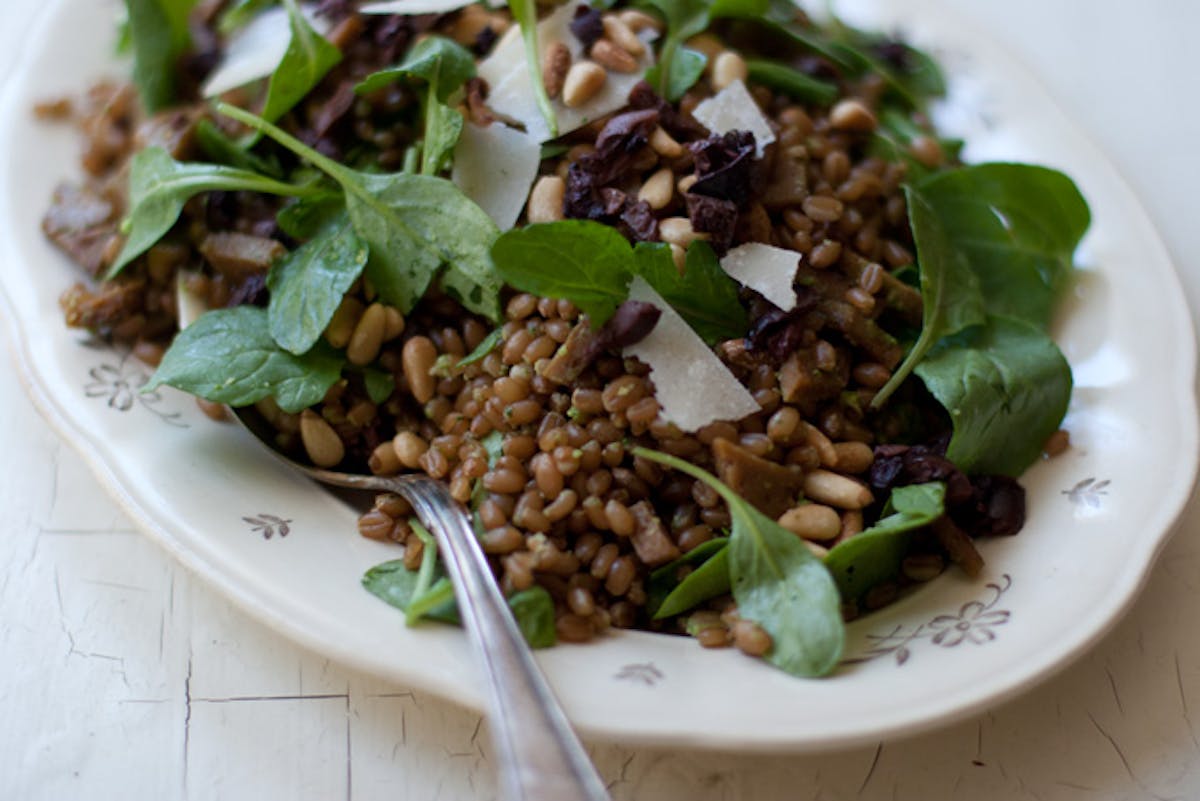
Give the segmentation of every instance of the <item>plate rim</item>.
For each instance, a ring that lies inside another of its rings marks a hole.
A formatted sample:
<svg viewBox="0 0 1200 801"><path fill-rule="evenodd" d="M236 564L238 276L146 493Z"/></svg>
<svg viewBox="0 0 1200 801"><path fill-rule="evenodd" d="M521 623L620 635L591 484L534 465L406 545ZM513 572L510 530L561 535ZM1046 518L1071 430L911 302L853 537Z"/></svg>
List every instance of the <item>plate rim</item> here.
<svg viewBox="0 0 1200 801"><path fill-rule="evenodd" d="M971 699L945 703L943 709L819 742L781 738L734 740L704 732L668 732L645 729L634 731L584 725L582 731L588 738L634 744L763 752L816 752L860 745L884 738L912 735L949 724L1015 696L1069 666L1122 619L1141 592L1159 555L1170 539L1195 485L1197 472L1197 355L1195 331L1177 268L1145 206L1107 155L1062 110L1052 93L988 37L972 33L1000 51L1005 62L1021 66L1023 79L1037 85L1077 140L1089 147L1096 162L1105 165L1106 177L1135 210L1166 270L1161 278L1171 282L1172 323L1188 335L1178 339L1178 358L1185 363L1178 379L1185 391L1174 393L1182 429L1180 440L1190 454L1188 482L1173 482L1166 497L1146 519L1156 536L1135 541L1140 559L1130 561L1106 597L1110 603L1095 606L1090 624L1077 626L1078 635L1066 647L1007 681L990 684L991 690ZM258 620L304 646L329 655L345 665L412 684L460 706L478 708L456 695L457 685L366 656L315 634L265 602L272 594L239 579L155 520L152 510L121 481L120 470L106 459L102 447L71 415L67 406L47 391L5 283L0 280L0 305L7 320L8 345L24 390L60 438L77 450L104 488L136 525L202 580ZM0 98L0 143L12 137L10 117L27 76L24 63L7 76ZM57 8L68 0L56 0L37 17L26 42L40 42ZM11 238L3 251L13 257L22 252ZM0 209L7 209L7 194L0 197ZM0 180L7 180L7 170L2 170Z"/></svg>

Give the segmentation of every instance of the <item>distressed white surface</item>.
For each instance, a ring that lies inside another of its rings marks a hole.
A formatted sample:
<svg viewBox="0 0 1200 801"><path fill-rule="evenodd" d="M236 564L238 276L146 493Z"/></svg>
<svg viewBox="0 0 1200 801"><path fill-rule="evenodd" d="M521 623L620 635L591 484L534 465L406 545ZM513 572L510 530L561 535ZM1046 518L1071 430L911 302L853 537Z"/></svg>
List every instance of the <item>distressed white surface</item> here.
<svg viewBox="0 0 1200 801"><path fill-rule="evenodd" d="M283 640L213 595L128 524L67 446L46 428L12 378L0 383L0 549L0 799L356 799L494 799L487 736L476 714L342 669ZM1200 798L1200 735L1193 724L1200 697L1200 506L1194 503L1131 615L1086 658L1033 691L969 722L913 739L813 757L688 753L601 746L592 751L617 800L680 801L957 799L1075 801ZM1053 92L1081 117L1153 211L1182 270L1193 309L1200 300L1200 271L1188 257L1200 251L1200 229L1191 223L1190 192L1200 175L1194 144L1200 134L1200 114L1185 99L1200 90L1189 55L1200 8L1155 0L1133 14L1104 13L1084 0L1067 0L1051 7L1037 0L990 1L960 8L1044 72ZM38 7L28 0L8 0L0 12L0 45L23 30ZM1109 97L1136 86L1139 106L1155 113L1115 114ZM0 76L20 50L0 48ZM13 375L6 355L0 368Z"/></svg>

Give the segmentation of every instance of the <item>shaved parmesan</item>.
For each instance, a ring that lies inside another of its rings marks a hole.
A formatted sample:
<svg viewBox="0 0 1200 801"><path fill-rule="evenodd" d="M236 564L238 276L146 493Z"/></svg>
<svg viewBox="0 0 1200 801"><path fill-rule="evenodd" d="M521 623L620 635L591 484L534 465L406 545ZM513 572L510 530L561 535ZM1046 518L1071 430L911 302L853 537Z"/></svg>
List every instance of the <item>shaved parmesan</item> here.
<svg viewBox="0 0 1200 801"><path fill-rule="evenodd" d="M661 317L649 335L639 342L624 349L624 355L636 357L651 368L650 376L655 386L655 395L664 417L689 433L718 420L734 421L758 412L760 407L751 394L668 303L640 277L634 276L628 299L650 303L661 310Z"/></svg>
<svg viewBox="0 0 1200 801"><path fill-rule="evenodd" d="M474 0L391 0L387 2L381 2L362 6L358 11L363 14L386 15L410 15L440 13L447 13L473 4Z"/></svg>
<svg viewBox="0 0 1200 801"><path fill-rule="evenodd" d="M693 116L713 133L722 134L735 130L746 130L754 134L756 142L756 156L762 157L765 147L776 140L770 125L744 84L740 79L730 84L716 95L701 102L694 110Z"/></svg>
<svg viewBox="0 0 1200 801"><path fill-rule="evenodd" d="M537 175L541 157L540 144L531 136L497 122L485 127L469 122L464 126L453 156L452 181L489 215L501 230L510 230L517 220L526 202L531 186Z"/></svg>
<svg viewBox="0 0 1200 801"><path fill-rule="evenodd" d="M478 65L478 75L489 84L488 105L494 110L521 123L529 134L540 144L551 137L534 95L519 26L514 25L502 37L489 57ZM559 135L566 134L625 106L630 92L653 62L650 47L639 60L639 68L631 73L609 72L603 88L587 102L577 108L568 108L559 100L552 101L559 128ZM570 23L581 3L576 0L559 8L537 24L539 52L545 53L551 44L560 43L566 46L575 61L585 56L581 44L570 30Z"/></svg>
<svg viewBox="0 0 1200 801"><path fill-rule="evenodd" d="M740 283L754 290L783 311L789 311L796 306L797 298L793 283L801 255L796 251L755 242L750 242L730 250L720 262L724 271Z"/></svg>
<svg viewBox="0 0 1200 801"><path fill-rule="evenodd" d="M291 32L286 9L276 6L264 10L231 36L221 62L204 83L201 93L206 97L214 97L257 80L269 77L282 61L291 40ZM301 7L302 13L311 26L322 36L328 33L331 26L327 18L316 15L314 6Z"/></svg>

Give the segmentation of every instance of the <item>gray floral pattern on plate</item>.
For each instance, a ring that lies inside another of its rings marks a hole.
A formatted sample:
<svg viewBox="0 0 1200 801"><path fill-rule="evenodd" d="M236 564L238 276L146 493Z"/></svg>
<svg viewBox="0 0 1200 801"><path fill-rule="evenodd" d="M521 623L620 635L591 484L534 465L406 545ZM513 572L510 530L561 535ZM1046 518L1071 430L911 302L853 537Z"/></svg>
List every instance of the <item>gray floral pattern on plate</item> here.
<svg viewBox="0 0 1200 801"><path fill-rule="evenodd" d="M290 524L295 521L289 519L285 519L275 515L266 513L259 513L254 516L243 516L242 520L251 526L251 532L261 533L264 539L269 540L276 535L282 538L287 536L291 531Z"/></svg>
<svg viewBox="0 0 1200 801"><path fill-rule="evenodd" d="M162 409L165 399L158 389L143 393L142 388L148 383L151 374L142 363L127 352L122 354L109 350L108 355L117 361L106 360L88 369L89 382L83 386L85 397L103 400L109 408L124 413L137 408L144 409L172 427L183 428L189 427L181 412Z"/></svg>
<svg viewBox="0 0 1200 801"><path fill-rule="evenodd" d="M862 656L844 660L844 664L855 664L870 661L882 656L893 655L897 665L903 665L911 658L913 645L924 640L944 648L953 648L965 643L980 645L996 640L998 627L1006 624L1012 618L1009 610L995 608L1002 597L1012 586L1012 578L1005 573L998 582L988 582L986 589L991 597L988 601L974 600L964 603L956 613L939 615L915 627L898 625L886 634L869 634L865 637L873 644Z"/></svg>
<svg viewBox="0 0 1200 801"><path fill-rule="evenodd" d="M1103 497L1108 494L1107 490L1111 483L1110 479L1098 480L1094 477L1089 477L1080 481L1069 489L1061 491L1073 505L1093 510L1099 510L1103 504Z"/></svg>
<svg viewBox="0 0 1200 801"><path fill-rule="evenodd" d="M614 675L614 679L644 684L649 687L655 686L660 681L665 679L665 674L651 662L645 663L633 663L625 665Z"/></svg>

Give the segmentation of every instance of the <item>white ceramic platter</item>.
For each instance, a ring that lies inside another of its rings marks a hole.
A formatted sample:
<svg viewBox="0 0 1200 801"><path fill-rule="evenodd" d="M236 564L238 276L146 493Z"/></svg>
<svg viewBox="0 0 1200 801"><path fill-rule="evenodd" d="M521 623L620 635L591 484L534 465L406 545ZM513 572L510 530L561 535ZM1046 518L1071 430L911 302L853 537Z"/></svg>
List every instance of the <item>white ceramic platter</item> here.
<svg viewBox="0 0 1200 801"><path fill-rule="evenodd" d="M1074 446L1067 454L1026 474L1030 519L1019 537L985 542L986 576L974 582L953 571L887 610L850 625L847 664L825 681L799 681L733 651L704 651L689 640L636 633L614 634L593 645L552 648L538 656L574 722L589 736L639 743L756 749L818 750L917 731L995 704L1055 670L1095 641L1130 604L1191 490L1197 461L1194 336L1178 281L1150 221L1115 171L1027 74L980 35L954 22L949 0L857 2L840 6L857 23L905 29L916 43L943 55L956 80L955 96L943 116L969 138L971 160L1010 158L1055 165L1075 177L1092 205L1095 221L1082 253L1084 267L1056 334L1074 368L1077 387L1067 421ZM121 74L111 59L112 1L60 0L45 8L0 107L0 289L21 376L39 405L143 529L223 593L274 628L344 663L478 707L480 682L461 631L436 625L407 630L400 615L361 589L358 578L367 567L394 556L394 549L357 537L353 512L285 470L238 429L207 421L189 398L172 392L138 394L149 371L127 355L97 346L62 324L56 297L76 279L72 267L41 237L38 221L56 182L75 173L79 146L72 131L33 120L34 101L80 90L96 77Z"/></svg>

